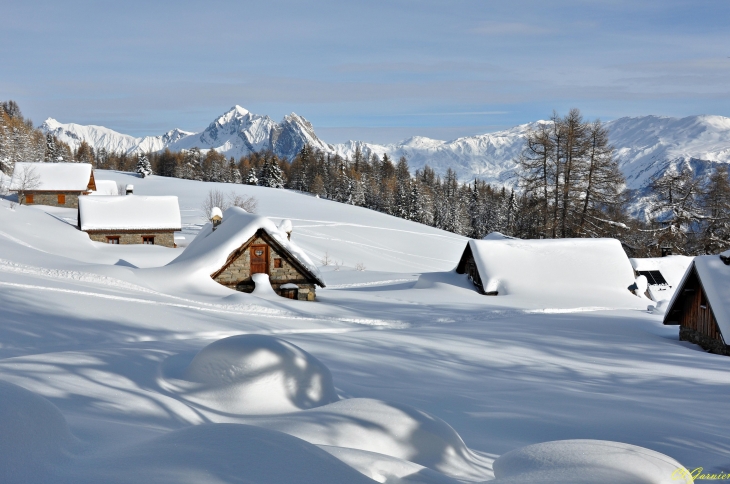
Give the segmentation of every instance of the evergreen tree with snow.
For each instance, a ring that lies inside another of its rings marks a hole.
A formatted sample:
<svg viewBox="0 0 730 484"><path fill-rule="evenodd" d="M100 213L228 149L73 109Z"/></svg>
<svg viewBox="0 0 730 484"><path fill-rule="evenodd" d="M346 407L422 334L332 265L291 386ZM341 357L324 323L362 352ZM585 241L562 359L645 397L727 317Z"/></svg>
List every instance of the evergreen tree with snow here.
<svg viewBox="0 0 730 484"><path fill-rule="evenodd" d="M231 183L239 184L243 183L241 173L232 156L229 161L229 168L228 166L229 174L229 179Z"/></svg>
<svg viewBox="0 0 730 484"><path fill-rule="evenodd" d="M147 155L143 153L138 156L138 160L137 164L136 171L142 178L144 178L152 174L152 168Z"/></svg>
<svg viewBox="0 0 730 484"><path fill-rule="evenodd" d="M256 171L254 167L251 167L249 171L245 180L245 184L255 186L259 184L259 181L256 175Z"/></svg>
<svg viewBox="0 0 730 484"><path fill-rule="evenodd" d="M273 188L284 188L283 177L282 171L277 162L276 159L271 158L267 158L263 165L259 183L262 186Z"/></svg>

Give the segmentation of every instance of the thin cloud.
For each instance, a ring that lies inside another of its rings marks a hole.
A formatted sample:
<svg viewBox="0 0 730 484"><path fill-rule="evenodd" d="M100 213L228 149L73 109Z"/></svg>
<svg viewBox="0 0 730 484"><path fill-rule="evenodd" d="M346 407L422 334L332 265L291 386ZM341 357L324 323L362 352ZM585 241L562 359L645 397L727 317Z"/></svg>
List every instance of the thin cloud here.
<svg viewBox="0 0 730 484"><path fill-rule="evenodd" d="M514 35L518 36L543 35L554 33L552 29L525 23L513 22L504 22L484 21L470 31L473 33L484 35Z"/></svg>

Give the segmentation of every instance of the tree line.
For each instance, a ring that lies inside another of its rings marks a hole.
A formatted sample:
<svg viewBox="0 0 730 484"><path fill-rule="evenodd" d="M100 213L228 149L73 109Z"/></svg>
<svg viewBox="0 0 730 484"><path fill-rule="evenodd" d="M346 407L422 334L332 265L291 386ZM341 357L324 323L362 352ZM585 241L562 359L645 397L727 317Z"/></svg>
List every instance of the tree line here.
<svg viewBox="0 0 730 484"><path fill-rule="evenodd" d="M0 104L0 170L10 174L15 161L62 161L91 163L98 169L137 171L143 176L150 174L196 180L292 189L339 202L363 207L473 238L481 238L492 232L523 238L608 237L619 239L629 255L639 257L658 256L663 248L671 248L675 254L711 254L730 248L730 184L726 165L720 165L705 179L695 176L688 165L681 169L671 168L652 180L643 195L646 217L631 217L630 205L638 195L628 191L605 125L599 121L586 121L576 108L564 116L558 114L528 130L523 148L516 164L515 189L492 185L479 180L460 184L456 171L449 168L442 177L427 165L412 173L405 156L395 161L388 154L378 155L357 148L351 158L314 149L306 144L292 160L283 159L269 151L252 153L236 160L214 150L191 149L178 152L128 154L95 150L83 141L75 151L51 135L45 135L22 116L16 103L10 101Z"/></svg>

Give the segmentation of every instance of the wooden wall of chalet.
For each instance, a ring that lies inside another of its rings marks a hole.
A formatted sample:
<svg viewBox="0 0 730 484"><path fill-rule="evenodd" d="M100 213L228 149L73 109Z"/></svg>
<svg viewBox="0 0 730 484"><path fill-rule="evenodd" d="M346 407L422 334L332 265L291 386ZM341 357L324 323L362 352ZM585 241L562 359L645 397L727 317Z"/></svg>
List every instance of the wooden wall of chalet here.
<svg viewBox="0 0 730 484"><path fill-rule="evenodd" d="M694 266L683 286L679 288L681 294L670 310L667 324L680 324L680 340L692 342L713 353L730 355L730 349L726 346L715 317L714 313L701 284Z"/></svg>
<svg viewBox="0 0 730 484"><path fill-rule="evenodd" d="M455 271L459 274L466 274L481 294L485 294L481 278L470 246L468 243ZM489 294L493 296L497 294Z"/></svg>

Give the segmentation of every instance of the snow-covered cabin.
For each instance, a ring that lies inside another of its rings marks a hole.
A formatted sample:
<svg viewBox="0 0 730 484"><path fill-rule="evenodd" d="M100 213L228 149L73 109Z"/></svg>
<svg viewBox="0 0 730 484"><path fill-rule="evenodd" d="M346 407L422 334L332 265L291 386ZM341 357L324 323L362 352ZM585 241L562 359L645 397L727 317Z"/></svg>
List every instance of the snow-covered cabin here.
<svg viewBox="0 0 730 484"><path fill-rule="evenodd" d="M83 197L79 199L78 228L88 233L91 240L113 244L138 244L161 245L167 247L175 247L174 232L181 230L181 218L177 196L143 196L129 195L127 196L97 196Z"/></svg>
<svg viewBox="0 0 730 484"><path fill-rule="evenodd" d="M18 193L20 203L28 205L44 205L77 208L80 196L89 194L96 189L93 170L91 165L87 163L58 163L16 162L10 186L10 190Z"/></svg>
<svg viewBox="0 0 730 484"><path fill-rule="evenodd" d="M612 239L557 239L527 240L498 237L482 240L469 240L456 268L458 274L467 274L480 293L493 296L512 295L535 296L547 298L556 295L596 295L601 298L612 294L622 297L629 294L635 282L634 271L619 241Z"/></svg>
<svg viewBox="0 0 730 484"><path fill-rule="evenodd" d="M693 258L688 256L674 255L669 255L664 257L648 258L631 258L630 261L635 271L636 276L644 276L647 280L647 288L646 295L654 301L670 300L674 294L678 285L685 273Z"/></svg>
<svg viewBox="0 0 730 484"><path fill-rule="evenodd" d="M317 268L303 251L289 239L285 230L289 227L285 222L280 229L270 219L252 214L234 206L224 212L221 223L213 229L212 223L206 224L186 249L172 264L188 264L187 270L211 278L220 284L235 290L250 293L256 288L251 275L259 273L268 274L270 285L277 294L293 299L314 301L316 292L316 286L326 287Z"/></svg>
<svg viewBox="0 0 730 484"><path fill-rule="evenodd" d="M680 325L679 334L680 340L692 342L711 352L730 356L730 346L725 343L724 336L730 337L730 250L721 256L713 255L695 257L681 281L669 304L663 321L665 325Z"/></svg>
<svg viewBox="0 0 730 484"><path fill-rule="evenodd" d="M94 191L89 194L91 195L119 195L119 189L117 183L112 180L95 180L96 187Z"/></svg>

